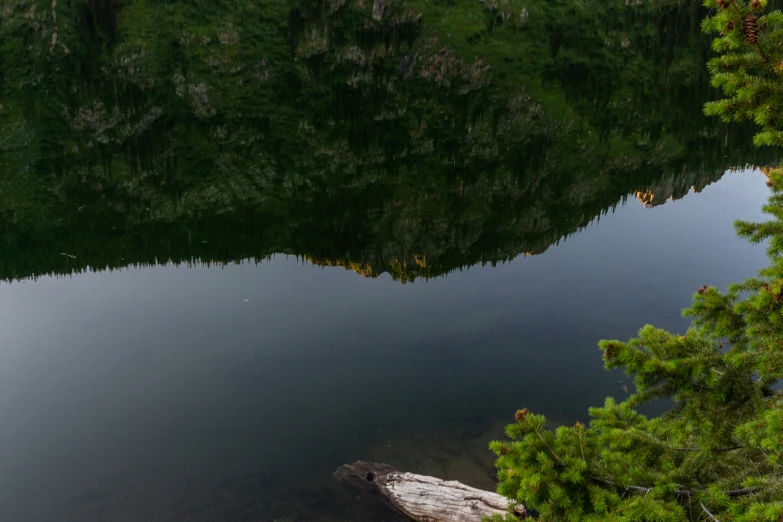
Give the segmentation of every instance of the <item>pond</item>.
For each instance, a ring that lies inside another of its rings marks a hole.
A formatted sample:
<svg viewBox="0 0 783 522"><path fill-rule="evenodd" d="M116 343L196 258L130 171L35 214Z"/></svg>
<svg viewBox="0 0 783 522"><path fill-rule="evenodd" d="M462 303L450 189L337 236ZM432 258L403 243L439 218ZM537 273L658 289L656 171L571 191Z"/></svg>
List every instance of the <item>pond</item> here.
<svg viewBox="0 0 783 522"><path fill-rule="evenodd" d="M545 414L556 424L585 420L588 407L628 393L629 377L604 371L597 343L601 338L628 338L646 323L682 332L689 324L679 313L702 284L724 286L752 275L767 262L764 249L734 237L734 219L758 220L769 191L761 166L773 158L752 146L753 127L727 126L702 115L703 102L714 98L704 65L710 44L699 34L700 3L631 5L615 0L575 13L566 2L283 1L189 2L20 0L3 8L0 32L0 519L24 522L399 520L393 513L337 483L331 475L340 464L366 458L492 490L495 478L488 446L521 406Z"/></svg>

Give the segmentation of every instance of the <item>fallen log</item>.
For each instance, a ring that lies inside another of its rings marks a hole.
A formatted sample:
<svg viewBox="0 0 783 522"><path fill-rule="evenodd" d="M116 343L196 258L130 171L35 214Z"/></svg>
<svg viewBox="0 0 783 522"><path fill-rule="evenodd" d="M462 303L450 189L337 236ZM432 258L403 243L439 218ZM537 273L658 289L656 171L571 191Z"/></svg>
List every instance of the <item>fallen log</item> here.
<svg viewBox="0 0 783 522"><path fill-rule="evenodd" d="M507 498L495 493L476 489L456 481L445 481L437 478L399 471L389 465L363 461L341 466L334 475L337 479L354 487L367 494L375 496L389 507L401 514L417 522L481 522L483 517L495 515L506 515L513 504L513 513L521 519L529 515L522 505L514 504Z"/></svg>

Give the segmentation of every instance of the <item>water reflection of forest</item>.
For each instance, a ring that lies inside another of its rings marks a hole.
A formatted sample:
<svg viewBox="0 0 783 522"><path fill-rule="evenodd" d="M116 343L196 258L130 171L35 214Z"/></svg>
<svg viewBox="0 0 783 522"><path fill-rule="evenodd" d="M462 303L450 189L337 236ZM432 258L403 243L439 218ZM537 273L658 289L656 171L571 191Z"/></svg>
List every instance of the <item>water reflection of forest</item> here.
<svg viewBox="0 0 783 522"><path fill-rule="evenodd" d="M321 265L344 265L371 277L385 272L402 281L440 275L462 266L505 261L525 253L538 254L634 194L650 205L706 186L730 168L769 161L751 146L752 129L728 128L702 115L702 105L711 95L703 59L709 48L699 31L699 2L626 6L624 2L608 2L597 11L574 15L558 2L519 4L510 0L499 10L492 2L459 7L422 2L329 0L214 3L78 0L67 3L27 0L5 8L0 27L0 169L0 279L169 262L229 262L283 253L299 255ZM454 30L440 30L445 19Z"/></svg>

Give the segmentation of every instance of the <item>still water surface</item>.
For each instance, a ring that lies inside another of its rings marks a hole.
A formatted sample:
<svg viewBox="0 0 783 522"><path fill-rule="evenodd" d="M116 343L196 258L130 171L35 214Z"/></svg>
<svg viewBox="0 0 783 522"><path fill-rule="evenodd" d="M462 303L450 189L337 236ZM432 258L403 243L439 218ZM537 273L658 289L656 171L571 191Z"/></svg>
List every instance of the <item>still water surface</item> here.
<svg viewBox="0 0 783 522"><path fill-rule="evenodd" d="M762 172L746 168L774 160L751 145L752 128L725 126L702 115L703 102L714 97L703 63L710 46L699 34L700 3L628 6L623 0L573 14L556 2L509 2L513 18L482 3L345 1L185 2L28 0L4 8L0 25L0 520L18 522L229 522L396 520L395 515L335 483L330 474L342 463L364 458L493 489L492 457L487 448L517 408L529 407L559 424L585 420L587 407L626 393L627 377L603 371L597 341L604 337L628 338L646 323L682 332L688 325L679 312L702 284L724 286L754 274L765 262L764 250L734 237L734 219L757 220L768 193Z"/></svg>
<svg viewBox="0 0 783 522"><path fill-rule="evenodd" d="M10 520L270 520L281 517L319 520L318 514L357 512L357 521L381 516L332 484L330 474L339 464L357 459L378 459L418 471L445 474L491 487L487 443L516 408L528 405L562 423L585 418L585 409L611 395L621 397L625 376L604 372L595 342L602 337L627 337L646 322L681 331L687 326L678 314L694 289L705 283L721 286L752 274L764 264L763 247L746 245L732 235L733 218L757 219L768 190L760 173L735 173L684 199L649 209L633 201L548 252L495 267L476 267L430 281L401 285L387 276L369 280L342 268L319 268L284 255L265 262L207 268L165 266L25 281L0 285L0 340L2 508Z"/></svg>

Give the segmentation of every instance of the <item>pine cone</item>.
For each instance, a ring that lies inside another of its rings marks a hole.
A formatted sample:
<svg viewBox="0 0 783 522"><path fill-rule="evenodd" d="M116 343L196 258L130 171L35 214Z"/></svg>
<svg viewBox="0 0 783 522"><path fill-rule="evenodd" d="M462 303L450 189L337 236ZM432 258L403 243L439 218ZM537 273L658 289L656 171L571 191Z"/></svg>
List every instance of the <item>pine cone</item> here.
<svg viewBox="0 0 783 522"><path fill-rule="evenodd" d="M757 43L758 39L758 26L757 17L751 14L745 17L743 23L743 29L744 37L746 42L752 45Z"/></svg>

